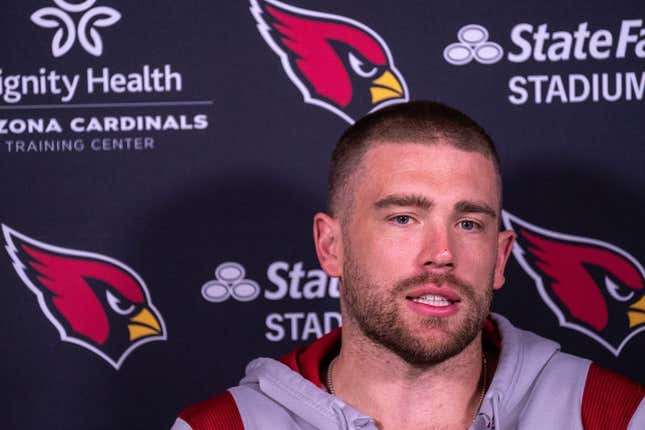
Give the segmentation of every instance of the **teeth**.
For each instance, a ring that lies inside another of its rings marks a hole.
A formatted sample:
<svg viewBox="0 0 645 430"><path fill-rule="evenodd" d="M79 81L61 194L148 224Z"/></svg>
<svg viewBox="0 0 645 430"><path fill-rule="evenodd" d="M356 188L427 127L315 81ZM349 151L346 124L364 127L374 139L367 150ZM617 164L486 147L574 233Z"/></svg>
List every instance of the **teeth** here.
<svg viewBox="0 0 645 430"><path fill-rule="evenodd" d="M412 298L412 301L429 305L442 307L443 306L449 306L452 302L444 297L437 295L433 295L429 294L429 295L420 296L418 297Z"/></svg>

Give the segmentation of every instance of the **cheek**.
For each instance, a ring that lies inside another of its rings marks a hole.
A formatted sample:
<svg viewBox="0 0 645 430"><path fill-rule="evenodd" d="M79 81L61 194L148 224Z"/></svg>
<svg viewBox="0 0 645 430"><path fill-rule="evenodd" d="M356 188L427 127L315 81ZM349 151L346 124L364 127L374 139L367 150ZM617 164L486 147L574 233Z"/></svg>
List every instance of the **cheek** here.
<svg viewBox="0 0 645 430"><path fill-rule="evenodd" d="M364 250L366 258L365 262L370 265L372 271L376 273L386 273L390 271L392 267L400 266L405 260L409 258L407 249L401 245L400 241L394 239L389 237L382 236L369 242L368 248Z"/></svg>
<svg viewBox="0 0 645 430"><path fill-rule="evenodd" d="M497 242L492 240L468 240L457 241L455 258L464 273L471 274L473 278L479 279L483 277L489 277L493 271L496 263L497 249Z"/></svg>
<svg viewBox="0 0 645 430"><path fill-rule="evenodd" d="M383 233L372 237L372 243L373 249L377 252L385 259L396 261L396 264L402 264L406 261L408 265L413 263L421 252L430 247L430 240L420 227L410 227L408 228L395 228L385 229Z"/></svg>
<svg viewBox="0 0 645 430"><path fill-rule="evenodd" d="M401 271L408 267L414 262L415 248L418 246L417 239L409 235L403 239L401 235L386 231L379 234L361 234L354 237L357 242L353 242L352 253L354 257L360 264L369 268L369 272L382 281L387 282L399 279Z"/></svg>

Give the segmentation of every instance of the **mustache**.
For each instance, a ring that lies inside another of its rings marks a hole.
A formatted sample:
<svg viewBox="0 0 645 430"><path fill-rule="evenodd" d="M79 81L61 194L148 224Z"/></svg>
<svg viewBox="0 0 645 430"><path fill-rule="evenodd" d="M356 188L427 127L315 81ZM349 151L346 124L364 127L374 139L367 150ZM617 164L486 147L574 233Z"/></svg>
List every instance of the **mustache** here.
<svg viewBox="0 0 645 430"><path fill-rule="evenodd" d="M405 279L397 283L393 289L393 293L403 293L413 287L420 286L427 284L433 284L439 287L444 286L450 286L459 292L469 294L473 291L473 287L468 283L451 273L444 273L438 274L434 273L422 273L422 274Z"/></svg>

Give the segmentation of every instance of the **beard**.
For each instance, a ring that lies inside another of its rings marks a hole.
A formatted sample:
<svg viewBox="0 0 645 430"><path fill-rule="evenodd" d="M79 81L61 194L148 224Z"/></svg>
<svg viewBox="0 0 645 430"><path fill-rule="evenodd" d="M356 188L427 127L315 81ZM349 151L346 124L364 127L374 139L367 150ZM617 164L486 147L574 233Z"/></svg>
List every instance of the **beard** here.
<svg viewBox="0 0 645 430"><path fill-rule="evenodd" d="M492 269L486 288L480 293L472 286L451 274L424 274L403 280L395 284L393 288L388 288L369 278L367 271L352 258L349 250L345 250L345 260L342 283L341 294L348 316L356 322L363 335L376 344L387 348L408 363L417 366L434 365L460 353L472 342L481 331L490 309L493 291L493 273ZM405 293L415 286L419 286L430 283L439 286L450 287L459 294L462 318L454 328L450 327L453 317L419 317L415 325L406 324L398 308ZM446 340L442 340L437 336L430 340L414 334L423 332L427 329L436 329L446 332Z"/></svg>

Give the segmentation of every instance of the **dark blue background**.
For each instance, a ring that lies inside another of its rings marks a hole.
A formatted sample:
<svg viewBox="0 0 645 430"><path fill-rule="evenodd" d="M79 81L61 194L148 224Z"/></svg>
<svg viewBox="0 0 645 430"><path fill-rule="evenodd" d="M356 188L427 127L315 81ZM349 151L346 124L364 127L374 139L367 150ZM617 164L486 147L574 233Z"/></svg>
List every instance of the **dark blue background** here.
<svg viewBox="0 0 645 430"><path fill-rule="evenodd" d="M139 71L144 63L158 67L169 64L183 75L183 89L180 93L88 95L80 92L73 103L212 100L209 106L128 108L1 110L0 118L57 117L63 123L73 116L207 114L207 130L125 133L91 133L85 137L143 135L155 137L155 150L119 152L11 153L1 146L0 221L31 237L53 245L104 254L123 262L140 274L167 326L168 341L149 343L135 350L118 371L90 351L63 341L39 308L35 298L15 273L9 257L0 258L0 334L5 428L59 429L169 428L180 409L236 383L251 357L282 355L301 342L269 342L265 337L267 313L338 311L337 301L333 299L236 302L208 303L199 291L220 263L233 260L246 267L246 277L268 287L266 270L273 261L302 262L305 270L318 268L310 238L312 214L324 209L328 158L335 141L348 124L329 111L304 103L301 94L288 78L278 58L261 37L247 2L98 1L97 5L112 6L123 15L116 25L100 29L105 48L102 57L92 57L76 43L68 54L54 59L49 48L54 30L37 27L28 18L35 10L55 4L49 0L7 1L0 16L0 67L4 75L36 73L40 66L70 74L106 67L121 73ZM504 59L495 65L451 66L442 57L443 47L455 41L459 27L473 22L487 27L491 39L509 51L511 27L523 22L571 31L587 20L591 29L608 28L617 37L621 19L645 19L643 2L570 1L555 7L545 2L407 1L398 2L293 0L293 6L345 16L369 26L386 41L413 99L434 99L458 107L484 125L498 145L504 166L505 210L542 228L611 242L644 263L645 169L642 101L594 102L514 105L508 102L508 80L515 75L625 72L643 73L643 59L636 58L513 64ZM568 352L588 357L643 383L644 334L635 336L617 357L583 334L562 328L540 297L534 283L511 256L506 287L497 293L493 307L518 325L559 341ZM55 97L27 96L20 104L59 103Z"/></svg>

